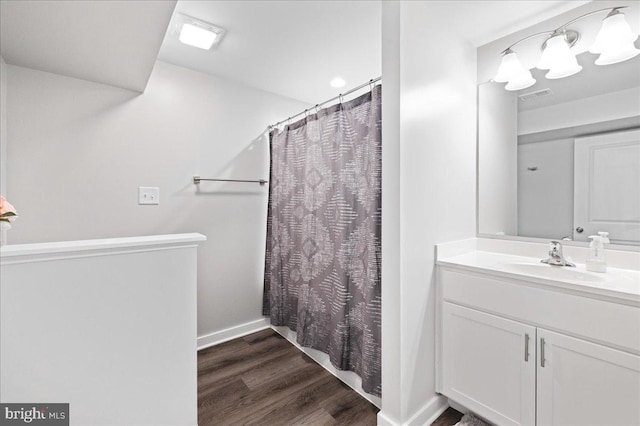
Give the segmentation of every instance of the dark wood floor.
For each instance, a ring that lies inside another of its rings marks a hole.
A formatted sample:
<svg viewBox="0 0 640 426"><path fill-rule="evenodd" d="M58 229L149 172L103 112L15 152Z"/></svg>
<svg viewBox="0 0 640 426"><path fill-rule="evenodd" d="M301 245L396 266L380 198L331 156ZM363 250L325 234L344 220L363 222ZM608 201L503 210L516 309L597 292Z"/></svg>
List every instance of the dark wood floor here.
<svg viewBox="0 0 640 426"><path fill-rule="evenodd" d="M435 422L430 425L432 426L452 426L459 422L463 415L463 414L452 408L448 408L443 414L438 417Z"/></svg>
<svg viewBox="0 0 640 426"><path fill-rule="evenodd" d="M203 350L198 353L198 426L239 425L267 425L271 426L288 425L376 425L377 408L335 377L290 343L271 329L262 331ZM462 415L450 408L435 422L433 426L453 426Z"/></svg>
<svg viewBox="0 0 640 426"><path fill-rule="evenodd" d="M378 409L272 330L268 329L200 351L198 355L198 415L199 426L224 425L375 425Z"/></svg>

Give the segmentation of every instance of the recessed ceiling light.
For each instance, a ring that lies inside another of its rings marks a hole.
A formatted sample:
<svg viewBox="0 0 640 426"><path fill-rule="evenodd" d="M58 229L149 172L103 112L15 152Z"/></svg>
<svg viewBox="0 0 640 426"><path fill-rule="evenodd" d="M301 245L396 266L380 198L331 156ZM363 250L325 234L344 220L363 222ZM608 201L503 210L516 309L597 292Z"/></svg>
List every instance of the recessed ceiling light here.
<svg viewBox="0 0 640 426"><path fill-rule="evenodd" d="M344 86L345 86L346 82L341 78L339 77L337 77L332 80L331 79L330 85L335 88L340 88Z"/></svg>
<svg viewBox="0 0 640 426"><path fill-rule="evenodd" d="M179 41L185 44L203 49L208 50L219 43L226 31L210 23L185 15L181 14L181 18L178 24L179 25L178 36Z"/></svg>

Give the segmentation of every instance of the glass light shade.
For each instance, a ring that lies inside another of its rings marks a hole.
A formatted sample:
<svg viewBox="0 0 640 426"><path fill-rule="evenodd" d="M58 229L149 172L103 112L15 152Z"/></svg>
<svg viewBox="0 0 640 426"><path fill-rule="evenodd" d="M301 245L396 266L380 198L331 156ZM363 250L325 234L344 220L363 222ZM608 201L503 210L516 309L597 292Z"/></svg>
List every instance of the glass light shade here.
<svg viewBox="0 0 640 426"><path fill-rule="evenodd" d="M523 68L523 72L521 74L509 81L505 87L506 90L511 91L515 91L527 88L535 84L536 80L532 76L531 72L528 70Z"/></svg>
<svg viewBox="0 0 640 426"><path fill-rule="evenodd" d="M559 35L551 38L546 41L546 45L538 62L535 68L542 69L550 69L552 65L554 59L554 55L557 55L557 51L554 51L552 47L555 44L564 44L564 35Z"/></svg>
<svg viewBox="0 0 640 426"><path fill-rule="evenodd" d="M520 62L517 57L516 53L512 51L507 51L509 52L502 56L502 60L500 66L496 75L493 80L499 83L504 83L516 78L523 73L525 69Z"/></svg>
<svg viewBox="0 0 640 426"><path fill-rule="evenodd" d="M200 27L185 22L182 27L179 35L179 39L182 43L207 50L210 49L218 37L216 33Z"/></svg>
<svg viewBox="0 0 640 426"><path fill-rule="evenodd" d="M607 65L625 61L634 57L640 54L640 50L636 48L632 42L625 42L627 43L622 43L613 49L607 49L601 53L594 63L597 65Z"/></svg>
<svg viewBox="0 0 640 426"><path fill-rule="evenodd" d="M559 64L568 63L575 60L575 57L571 51L564 34L559 34L548 39L540 59L536 67L539 69L550 69Z"/></svg>
<svg viewBox="0 0 640 426"><path fill-rule="evenodd" d="M633 44L639 35L633 33L629 25L625 19L624 14L616 11L617 13L606 17L603 21L602 26L596 37L594 44L588 49L592 53L604 53L611 50L622 50L622 46L628 46L629 43Z"/></svg>
<svg viewBox="0 0 640 426"><path fill-rule="evenodd" d="M546 41L546 45L541 58L537 66L540 69L547 69L551 70L544 76L549 79L556 79L570 76L579 72L582 68L577 62L575 56L571 51L569 46L566 41L564 34L560 34L552 37Z"/></svg>
<svg viewBox="0 0 640 426"><path fill-rule="evenodd" d="M557 79L567 77L576 74L582 70L582 66L580 66L574 58L574 63L562 64L562 66L555 66L544 76L548 79Z"/></svg>

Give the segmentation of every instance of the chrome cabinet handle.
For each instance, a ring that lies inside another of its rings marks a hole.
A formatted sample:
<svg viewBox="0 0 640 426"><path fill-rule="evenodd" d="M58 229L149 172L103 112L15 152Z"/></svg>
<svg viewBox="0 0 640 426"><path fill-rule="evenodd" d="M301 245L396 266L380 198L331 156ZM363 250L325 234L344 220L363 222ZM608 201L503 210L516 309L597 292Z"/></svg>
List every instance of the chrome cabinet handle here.
<svg viewBox="0 0 640 426"><path fill-rule="evenodd" d="M527 362L528 362L529 354L529 339L530 339L528 334L525 334L525 344L524 361Z"/></svg>
<svg viewBox="0 0 640 426"><path fill-rule="evenodd" d="M541 359L540 364L543 369L545 366L545 356L544 352L545 346L545 342L544 338L541 338L540 341L541 347L540 351Z"/></svg>
<svg viewBox="0 0 640 426"><path fill-rule="evenodd" d="M583 227L579 226L576 228L576 232L579 233L583 233L584 230Z"/></svg>

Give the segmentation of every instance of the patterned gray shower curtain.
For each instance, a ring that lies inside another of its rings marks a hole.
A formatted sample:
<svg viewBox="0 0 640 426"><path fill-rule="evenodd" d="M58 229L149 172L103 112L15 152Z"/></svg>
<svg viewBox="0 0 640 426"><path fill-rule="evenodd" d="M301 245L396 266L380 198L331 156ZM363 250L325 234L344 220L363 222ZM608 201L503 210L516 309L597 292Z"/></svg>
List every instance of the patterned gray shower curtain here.
<svg viewBox="0 0 640 426"><path fill-rule="evenodd" d="M297 343L327 353L336 369L355 371L362 379L362 390L381 397L381 86L377 85L369 92L353 100L324 109L282 129L270 133L271 162L263 310L274 325L284 325L297 332Z"/></svg>

